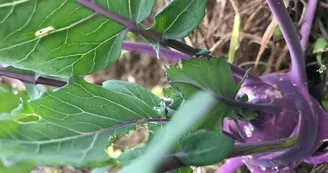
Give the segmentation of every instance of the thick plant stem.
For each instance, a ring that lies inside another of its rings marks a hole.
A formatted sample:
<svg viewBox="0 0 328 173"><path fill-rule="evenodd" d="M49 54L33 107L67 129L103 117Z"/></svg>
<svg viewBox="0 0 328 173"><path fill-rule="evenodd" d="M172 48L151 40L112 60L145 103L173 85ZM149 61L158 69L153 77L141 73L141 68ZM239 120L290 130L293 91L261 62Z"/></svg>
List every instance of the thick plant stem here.
<svg viewBox="0 0 328 173"><path fill-rule="evenodd" d="M40 84L52 86L59 87L61 87L67 84L65 83L67 82L63 81L54 79L43 77L39 77L37 78L33 75L24 74L13 72L8 71L4 70L0 70L0 76L5 76L11 78L17 79L28 83L35 84Z"/></svg>
<svg viewBox="0 0 328 173"><path fill-rule="evenodd" d="M300 31L301 37L301 41L300 43L303 50L305 53L306 47L307 49L308 41L309 37L312 26L313 20L315 15L316 9L318 2L318 0L309 0L305 11L305 15L304 16L302 25Z"/></svg>
<svg viewBox="0 0 328 173"><path fill-rule="evenodd" d="M76 0L76 1L93 10L97 13L107 17L116 21L126 26L129 30L137 32L143 35L151 38L162 44L170 47L174 49L187 55L194 56L198 51L198 50L183 43L179 41L175 40L163 40L161 34L154 32L150 30L144 30L138 27L136 23L133 21L124 18L120 16L97 5L95 2L87 0ZM238 67L231 64L231 68L233 72L234 72L239 75L238 76L242 78L246 71ZM259 81L260 79L256 76L249 74L247 80ZM209 58L213 58L212 56L208 56Z"/></svg>
<svg viewBox="0 0 328 173"><path fill-rule="evenodd" d="M218 170L217 169L216 173L233 173L239 168L243 165L242 159L241 157L237 157L235 158L227 159L224 164L220 166Z"/></svg>
<svg viewBox="0 0 328 173"><path fill-rule="evenodd" d="M290 54L291 58L291 67L290 72L293 82L303 86L306 86L307 81L305 67L304 57L302 48L298 36L297 31L293 23L282 0L267 0L267 2L272 12L276 18L280 27L281 31L289 49Z"/></svg>

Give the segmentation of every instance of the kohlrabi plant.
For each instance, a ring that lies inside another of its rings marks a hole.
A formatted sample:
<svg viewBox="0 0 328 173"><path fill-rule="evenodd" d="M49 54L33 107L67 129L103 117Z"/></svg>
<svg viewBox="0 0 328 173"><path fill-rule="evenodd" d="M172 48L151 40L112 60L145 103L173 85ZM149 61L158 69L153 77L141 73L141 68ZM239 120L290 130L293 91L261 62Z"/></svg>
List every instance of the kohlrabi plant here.
<svg viewBox="0 0 328 173"><path fill-rule="evenodd" d="M143 21L151 15L156 0L0 0L0 63L6 66L1 67L0 75L21 80L25 84L27 92L16 91L4 86L0 88L0 155L3 162L0 166L0 172L27 172L40 165L62 166L69 165L82 168L92 168L94 172L104 172L114 169L121 173L192 172L191 167L211 165L226 160L216 173L228 173L234 171L244 164L254 173L269 172L289 172L302 162L318 164L328 160L328 153L318 152L318 148L328 139L328 115L321 106L309 93L305 65L305 52L318 0L309 0L299 35L290 17L282 0L266 0L278 23L289 49L291 60L290 70L286 73L274 73L258 77L228 62L222 57L213 57L208 50L189 46L178 40L185 37L198 26L204 17L207 4L207 0L173 0L163 9L156 14L152 25L146 25ZM91 74L107 68L120 57L122 49L129 51L144 53L171 60L177 64L168 64L163 67L170 85L164 92L165 97L160 98L138 84L114 80L106 81L100 86L83 81L83 75ZM129 135L140 128L144 128L144 139L136 145L118 149L114 144L121 137ZM142 36L146 42L133 42L125 40L127 32ZM41 92L35 84L49 85L58 88L51 91ZM234 35L233 47L238 40L238 35ZM239 26L240 19L237 14L235 25Z"/></svg>

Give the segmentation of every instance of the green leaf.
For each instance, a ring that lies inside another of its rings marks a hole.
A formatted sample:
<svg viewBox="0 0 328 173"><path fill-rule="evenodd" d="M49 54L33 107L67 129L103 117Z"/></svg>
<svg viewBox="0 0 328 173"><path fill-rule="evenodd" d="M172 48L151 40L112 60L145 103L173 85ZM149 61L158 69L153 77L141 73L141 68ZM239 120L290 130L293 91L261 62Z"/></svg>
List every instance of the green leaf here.
<svg viewBox="0 0 328 173"><path fill-rule="evenodd" d="M35 168L35 165L30 163L21 163L8 166L4 165L3 162L0 162L0 172L3 173L30 173L33 168Z"/></svg>
<svg viewBox="0 0 328 173"><path fill-rule="evenodd" d="M327 41L323 38L318 38L315 43L313 50L314 53L322 53L327 46L328 45Z"/></svg>
<svg viewBox="0 0 328 173"><path fill-rule="evenodd" d="M137 84L124 81L115 80L111 80L103 83L103 87L108 90L118 92L122 94L128 95L136 98L141 102L143 102L148 105L152 107L154 107L160 104L161 100L160 98L156 96L152 93L146 89L141 86Z"/></svg>
<svg viewBox="0 0 328 173"><path fill-rule="evenodd" d="M322 103L323 106L326 111L328 111L328 100L323 100Z"/></svg>
<svg viewBox="0 0 328 173"><path fill-rule="evenodd" d="M192 95L200 90L211 90L218 96L234 99L240 87L236 84L235 84L231 69L227 63L224 58L214 58L209 60L203 57L195 58L187 61L182 60L182 62L176 65L170 65L166 70L168 79L171 85L183 94L184 98L188 100ZM213 110L210 111L203 123L200 127L208 129L213 130L221 131L221 123L224 116L233 115L231 114L225 114L228 112L234 112L234 108L223 103L218 102Z"/></svg>
<svg viewBox="0 0 328 173"><path fill-rule="evenodd" d="M121 51L121 44L126 32L124 26L106 17L100 15L96 15L93 11L72 0L22 0L18 1L6 0L1 0L0 5L0 63L11 65L15 67L44 74L63 77L88 74L96 72L106 68L116 61L120 55ZM97 3L109 6L111 10L119 15L129 18L129 9L131 9L135 18L139 21L146 17L150 14L151 8L153 1L142 1L143 6L135 1L130 4L130 8L127 7L130 0L123 0L117 3L117 0L98 0Z"/></svg>
<svg viewBox="0 0 328 173"><path fill-rule="evenodd" d="M202 129L189 135L182 140L182 146L184 154L183 157L179 157L188 165L199 166L204 166L213 164L221 161L231 154L233 147L233 139L227 136L222 133L219 133Z"/></svg>
<svg viewBox="0 0 328 173"><path fill-rule="evenodd" d="M326 71L326 66L323 64L322 59L322 54L325 50L326 46L327 48L328 43L325 39L321 38L318 38L314 46L313 52L316 53L316 57L317 61L320 66L321 67L317 70L319 73L323 73L325 69Z"/></svg>
<svg viewBox="0 0 328 173"><path fill-rule="evenodd" d="M273 35L273 41L278 41L284 38L283 37L283 36L279 26L277 25L274 30Z"/></svg>
<svg viewBox="0 0 328 173"><path fill-rule="evenodd" d="M95 166L103 166L111 160L105 151L110 136L122 134L130 130L135 128L139 121L148 118L157 118L161 116L157 112L153 110L154 103L149 101L144 101L137 97L120 89L117 90L109 84L106 85L107 89L99 86L87 83L80 78L75 77L69 80L68 85L54 92L43 93L40 98L28 102L27 106L33 110L34 114L41 119L34 122L19 122L12 120L0 120L0 155L14 161L22 161L26 160L33 161L39 164L60 165L67 164L78 167ZM152 105L147 104L152 103Z"/></svg>
<svg viewBox="0 0 328 173"><path fill-rule="evenodd" d="M189 131L202 119L204 114L210 110L215 104L216 100L212 93L207 91L203 91L196 94L187 102L176 112L171 120L158 133L149 144L147 149L144 155L134 162L126 167L123 168L119 173L141 172L146 173L154 173L158 165L162 160L162 159L172 148L178 141L182 135L186 134Z"/></svg>
<svg viewBox="0 0 328 173"><path fill-rule="evenodd" d="M130 15L131 15L133 20L138 24L141 22L151 14L154 4L155 6L156 0L129 0L129 7L131 11Z"/></svg>
<svg viewBox="0 0 328 173"><path fill-rule="evenodd" d="M205 15L205 11L207 3L207 0L174 0L169 4L161 11L155 16L155 23L152 27L152 30L159 33L163 33L163 38L168 39L177 39L186 37L189 33L197 27L202 20Z"/></svg>
<svg viewBox="0 0 328 173"><path fill-rule="evenodd" d="M169 98L172 99L172 103L170 104L170 108L174 110L177 110L183 102L183 97L182 93L176 90L170 86L170 87L165 88L163 89L164 95L164 96Z"/></svg>
<svg viewBox="0 0 328 173"><path fill-rule="evenodd" d="M28 99L28 94L27 96L26 92L20 91L16 91L18 90L14 89L4 86L0 86L0 115L3 113L9 113L13 110L18 107L21 102Z"/></svg>
<svg viewBox="0 0 328 173"><path fill-rule="evenodd" d="M195 92L199 90L205 90L209 89L213 91L217 96L223 96L231 99L235 98L236 94L240 87L235 84L231 69L227 63L224 58L214 58L209 60L203 57L198 58L194 58L190 60L182 60L181 64L169 66L166 71L168 80L169 80L171 85L179 89L187 98Z"/></svg>
<svg viewBox="0 0 328 173"><path fill-rule="evenodd" d="M194 171L189 167L185 167L187 168L183 168L171 171L168 173L191 173Z"/></svg>

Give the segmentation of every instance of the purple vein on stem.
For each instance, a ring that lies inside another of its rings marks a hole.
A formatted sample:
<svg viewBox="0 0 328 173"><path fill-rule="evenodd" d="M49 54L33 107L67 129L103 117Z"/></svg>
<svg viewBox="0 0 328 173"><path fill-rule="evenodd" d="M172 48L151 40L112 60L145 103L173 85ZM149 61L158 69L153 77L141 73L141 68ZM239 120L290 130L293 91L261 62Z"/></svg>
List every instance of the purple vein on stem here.
<svg viewBox="0 0 328 173"><path fill-rule="evenodd" d="M300 28L301 39L300 43L304 53L307 47L309 37L312 26L312 24L315 14L316 9L318 2L318 0L309 0L306 8L304 17L302 23L301 30Z"/></svg>
<svg viewBox="0 0 328 173"><path fill-rule="evenodd" d="M282 0L267 0L267 2L272 12L276 18L285 40L289 49L290 54L291 58L291 65L290 74L295 83L299 84L303 86L306 85L307 80L306 75L304 57L302 48L298 36L297 31L294 25Z"/></svg>

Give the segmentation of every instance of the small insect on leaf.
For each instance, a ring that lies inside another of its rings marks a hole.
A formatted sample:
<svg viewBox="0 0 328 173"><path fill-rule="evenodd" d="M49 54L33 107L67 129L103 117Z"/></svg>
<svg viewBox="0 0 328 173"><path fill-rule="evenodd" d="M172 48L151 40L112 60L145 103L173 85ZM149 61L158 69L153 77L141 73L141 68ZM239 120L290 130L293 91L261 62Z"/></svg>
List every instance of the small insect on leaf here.
<svg viewBox="0 0 328 173"><path fill-rule="evenodd" d="M48 35L53 31L55 30L55 28L51 26L48 26L48 27L41 29L35 32L35 36L40 38Z"/></svg>

